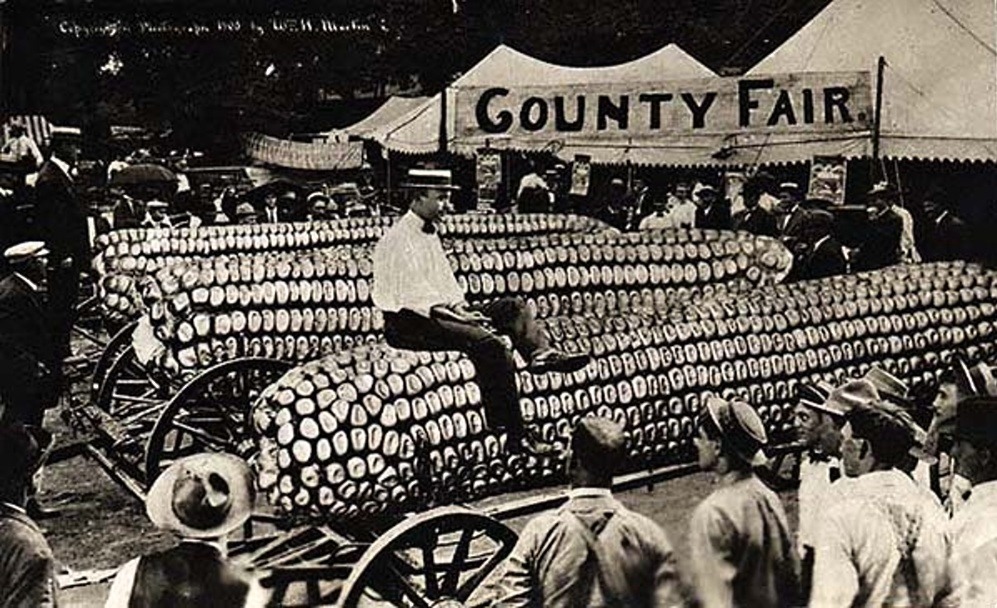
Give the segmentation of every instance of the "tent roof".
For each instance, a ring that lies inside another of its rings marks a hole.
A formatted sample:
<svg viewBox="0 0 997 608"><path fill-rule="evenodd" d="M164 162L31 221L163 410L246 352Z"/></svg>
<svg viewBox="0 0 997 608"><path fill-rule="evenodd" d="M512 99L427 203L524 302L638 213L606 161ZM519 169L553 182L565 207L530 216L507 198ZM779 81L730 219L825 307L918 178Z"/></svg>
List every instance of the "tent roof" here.
<svg viewBox="0 0 997 608"><path fill-rule="evenodd" d="M454 90L464 87L504 85L509 86L586 84L601 84L619 82L634 82L715 77L715 73L697 61L675 44L670 44L646 56L627 63L603 67L585 68L561 66L539 60L501 44L466 73L456 80L448 90L448 106L453 107ZM398 152L420 154L435 152L438 148L441 102L439 93L383 128L371 133L370 138L376 140L390 150ZM457 151L473 152L474 144ZM453 133L452 124L448 132Z"/></svg>
<svg viewBox="0 0 997 608"><path fill-rule="evenodd" d="M391 124L397 119L421 106L427 101L428 97L410 97L392 96L368 116L354 124L341 130L351 135L362 138L367 137L380 128Z"/></svg>
<svg viewBox="0 0 997 608"><path fill-rule="evenodd" d="M997 51L993 40L997 25L997 8L992 0L836 0L791 38L756 66L748 74L864 70L876 74L878 57L885 57L881 130L881 152L885 157L970 160L997 158ZM869 146L856 146L854 140L850 145L852 154L869 154ZM838 152L832 149L817 153Z"/></svg>

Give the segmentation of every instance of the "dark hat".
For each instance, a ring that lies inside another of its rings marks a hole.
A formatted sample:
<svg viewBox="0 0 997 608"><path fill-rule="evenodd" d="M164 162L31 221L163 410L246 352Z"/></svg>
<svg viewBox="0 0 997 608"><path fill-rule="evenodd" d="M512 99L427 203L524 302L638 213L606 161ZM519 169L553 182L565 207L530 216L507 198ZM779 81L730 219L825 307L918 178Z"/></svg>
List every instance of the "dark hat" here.
<svg viewBox="0 0 997 608"><path fill-rule="evenodd" d="M767 459L762 449L767 443L767 435L763 423L754 408L741 401L728 401L711 394L705 399L704 409L712 424L720 431L722 438L731 451L745 462L755 466L765 465Z"/></svg>
<svg viewBox="0 0 997 608"><path fill-rule="evenodd" d="M990 446L997 446L997 398L989 396L980 396L966 399L958 403L955 424L955 436L971 442L984 444Z"/></svg>
<svg viewBox="0 0 997 608"><path fill-rule="evenodd" d="M460 191L460 187L452 184L452 174L450 170L442 169L409 169L407 176L407 181L400 184L401 188L410 189Z"/></svg>
<svg viewBox="0 0 997 608"><path fill-rule="evenodd" d="M967 395L996 397L997 393L997 379L995 379L993 369L987 364L982 362L970 367L962 356L956 356L952 366L956 385L960 393Z"/></svg>
<svg viewBox="0 0 997 608"><path fill-rule="evenodd" d="M866 197L871 198L881 198L891 200L899 197L899 191L892 185L885 181L876 183L868 192Z"/></svg>
<svg viewBox="0 0 997 608"><path fill-rule="evenodd" d="M22 480L28 478L41 467L49 449L52 445L52 435L39 427L31 426L16 422L0 423L0 481L5 483L14 480Z"/></svg>

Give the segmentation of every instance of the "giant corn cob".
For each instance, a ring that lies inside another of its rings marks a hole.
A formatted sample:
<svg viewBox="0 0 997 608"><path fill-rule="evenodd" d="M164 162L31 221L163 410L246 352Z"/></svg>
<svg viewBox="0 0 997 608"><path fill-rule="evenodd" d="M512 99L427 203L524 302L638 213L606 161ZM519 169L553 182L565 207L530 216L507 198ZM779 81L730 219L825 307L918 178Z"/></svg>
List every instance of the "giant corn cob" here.
<svg viewBox="0 0 997 608"><path fill-rule="evenodd" d="M150 316L157 336L167 347L162 364L171 369L197 369L240 356L262 356L301 362L379 338L384 320L369 299L373 279L370 245L305 252L226 256L177 263L157 273L150 295ZM470 301L485 301L507 295L523 297L539 318L563 314L665 310L675 299L692 293L775 282L788 269L789 259L781 244L771 239L743 234L679 230L625 235L560 234L499 240L453 242L449 258Z"/></svg>
<svg viewBox="0 0 997 608"><path fill-rule="evenodd" d="M577 417L592 413L615 418L627 427L632 467L688 458L699 403L708 392L740 396L757 407L776 439L788 427L796 383L821 379L835 382L862 374L874 363L916 384L932 381L954 351L963 351L973 362L994 355L997 273L969 265L955 263L909 266L703 299L674 315L675 323L640 315L555 317L546 321L547 332L567 349L591 350L596 361L576 374L519 375L524 419L550 440L564 441ZM265 390L251 415L261 451L257 463L259 479L274 503L291 517L345 521L375 520L381 514L421 508L438 501L458 501L551 481L559 463L506 454L502 438L487 429L471 363L459 353L406 353L378 343L341 352L296 368Z"/></svg>
<svg viewBox="0 0 997 608"><path fill-rule="evenodd" d="M141 292L147 281L142 278L153 276L157 271L185 261L202 260L228 254L249 254L267 252L308 251L337 245L373 243L394 222L396 218L379 217L375 218L353 218L305 223L290 223L212 226L171 230L138 228L122 230L97 237L95 267L98 271L105 314L116 322L125 322L135 318L144 310L141 305ZM452 238L500 238L545 234L597 232L608 228L605 224L583 215L476 215L446 216L443 221L444 232Z"/></svg>

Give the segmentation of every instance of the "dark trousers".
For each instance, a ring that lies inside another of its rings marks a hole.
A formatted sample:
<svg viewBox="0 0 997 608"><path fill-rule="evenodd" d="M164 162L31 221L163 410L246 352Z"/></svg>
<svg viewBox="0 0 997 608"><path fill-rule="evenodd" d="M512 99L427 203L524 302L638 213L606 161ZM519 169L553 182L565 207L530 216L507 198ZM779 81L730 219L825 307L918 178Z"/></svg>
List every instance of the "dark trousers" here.
<svg viewBox="0 0 997 608"><path fill-rule="evenodd" d="M512 356L498 335L506 335L511 337L515 350L528 361L534 352L547 347L547 339L523 301L517 298L503 298L477 308L489 317L494 330L481 325L425 317L409 310L384 313L386 340L390 345L400 349L431 351L453 350L465 353L474 364L489 428L506 430L511 437L520 437L524 432L515 377L515 364Z"/></svg>
<svg viewBox="0 0 997 608"><path fill-rule="evenodd" d="M49 285L48 294L53 336L56 344L56 351L59 358L68 356L71 352L70 341L72 328L76 318L76 307L79 294L81 272L75 260L72 265L66 266L57 266L49 269Z"/></svg>

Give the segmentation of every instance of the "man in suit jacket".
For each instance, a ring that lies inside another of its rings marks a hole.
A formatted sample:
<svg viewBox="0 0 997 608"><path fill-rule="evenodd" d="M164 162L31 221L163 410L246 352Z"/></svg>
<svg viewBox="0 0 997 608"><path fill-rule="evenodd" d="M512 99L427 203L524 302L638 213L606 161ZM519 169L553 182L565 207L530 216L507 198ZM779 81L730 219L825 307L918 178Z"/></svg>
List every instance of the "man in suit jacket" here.
<svg viewBox="0 0 997 608"><path fill-rule="evenodd" d="M900 245L903 228L902 219L890 209L892 202L899 194L892 186L879 184L869 192L868 221L866 225L865 236L854 261L854 269L859 271L872 270L899 263L900 259Z"/></svg>
<svg viewBox="0 0 997 608"><path fill-rule="evenodd" d="M754 180L750 180L745 185L742 191L742 197L745 209L735 214L733 220L733 229L744 231L757 235L770 236L777 236L776 220L773 214L759 205L762 190L760 184Z"/></svg>
<svg viewBox="0 0 997 608"><path fill-rule="evenodd" d="M721 198L720 194L712 185L706 185L699 190L700 204L696 211L695 227L702 229L727 230L731 229L731 206L725 199Z"/></svg>
<svg viewBox="0 0 997 608"><path fill-rule="evenodd" d="M72 175L79 156L81 141L79 129L59 128L52 131L50 159L43 165L36 182L36 217L44 240L50 253L49 299L52 324L60 356L65 357L70 354L70 332L75 319L75 310L79 289L80 275L89 262L90 252L86 211L74 192Z"/></svg>
<svg viewBox="0 0 997 608"><path fill-rule="evenodd" d="M801 206L802 198L799 185L792 182L786 182L780 185L779 194L781 215L778 220L778 234L786 240L796 240L801 238L810 216L810 211Z"/></svg>
<svg viewBox="0 0 997 608"><path fill-rule="evenodd" d="M974 245L968 225L960 218L952 213L950 202L945 192L936 187L928 191L923 202L924 218L917 235L917 247L922 252L924 261L932 261L962 259L970 259L974 257Z"/></svg>
<svg viewBox="0 0 997 608"><path fill-rule="evenodd" d="M843 274L847 271L847 263L842 245L833 235L833 216L826 212L813 212L807 223L805 238L809 246L800 259L800 279L814 279Z"/></svg>
<svg viewBox="0 0 997 608"><path fill-rule="evenodd" d="M41 241L33 241L12 246L5 251L4 256L8 265L8 272L0 281L0 370L0 402L3 406L2 420L19 422L40 427L46 409L54 406L58 398L61 381L61 365L51 333L41 286L45 280L45 263L48 252Z"/></svg>
<svg viewBox="0 0 997 608"><path fill-rule="evenodd" d="M136 228L140 226L145 216L146 212L144 204L139 200L131 196L127 193L123 193L113 208L113 223L114 229Z"/></svg>

